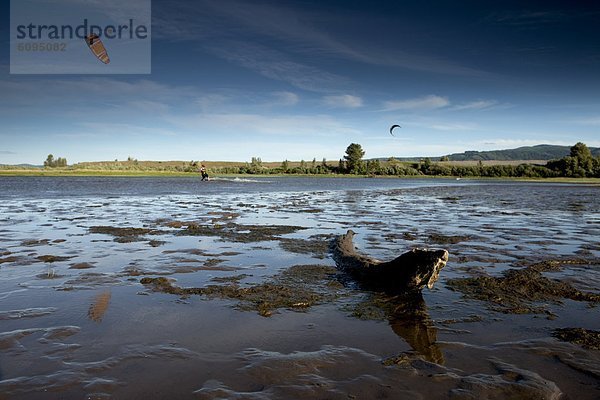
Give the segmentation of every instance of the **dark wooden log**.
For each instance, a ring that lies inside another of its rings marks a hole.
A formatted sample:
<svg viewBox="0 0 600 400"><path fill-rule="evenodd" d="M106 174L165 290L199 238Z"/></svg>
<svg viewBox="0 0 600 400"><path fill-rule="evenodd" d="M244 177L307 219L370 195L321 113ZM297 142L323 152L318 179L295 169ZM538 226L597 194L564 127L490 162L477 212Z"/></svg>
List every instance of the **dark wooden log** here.
<svg viewBox="0 0 600 400"><path fill-rule="evenodd" d="M431 289L438 278L441 269L445 266L448 259L448 251L441 249L429 249L417 248L409 251L390 261L385 262L357 253L353 243L354 231L348 230L347 234L341 235L333 240L331 248L334 259L339 269L347 273L360 284L369 288L379 288L389 291L405 291L420 290L426 286Z"/></svg>

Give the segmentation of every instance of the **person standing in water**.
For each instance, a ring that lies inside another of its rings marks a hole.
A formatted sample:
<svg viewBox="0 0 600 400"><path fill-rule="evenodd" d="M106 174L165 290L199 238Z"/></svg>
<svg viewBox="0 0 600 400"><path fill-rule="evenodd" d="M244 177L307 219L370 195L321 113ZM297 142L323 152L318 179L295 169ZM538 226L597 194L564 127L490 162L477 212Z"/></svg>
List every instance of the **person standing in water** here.
<svg viewBox="0 0 600 400"><path fill-rule="evenodd" d="M207 181L209 180L209 176L208 175L207 170L204 164L202 164L200 169L201 177L202 177L201 181Z"/></svg>

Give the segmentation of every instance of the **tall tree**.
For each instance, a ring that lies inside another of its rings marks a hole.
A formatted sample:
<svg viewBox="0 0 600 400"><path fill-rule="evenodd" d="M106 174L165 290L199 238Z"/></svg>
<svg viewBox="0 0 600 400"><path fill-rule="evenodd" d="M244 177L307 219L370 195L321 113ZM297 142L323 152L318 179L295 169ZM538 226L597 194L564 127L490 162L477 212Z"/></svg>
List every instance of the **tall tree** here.
<svg viewBox="0 0 600 400"><path fill-rule="evenodd" d="M360 144L352 143L346 148L346 154L343 158L346 160L346 164L348 172L351 173L358 174L362 169L362 158L365 153Z"/></svg>
<svg viewBox="0 0 600 400"><path fill-rule="evenodd" d="M44 166L47 167L54 167L55 165L54 156L51 154L49 154L44 162Z"/></svg>
<svg viewBox="0 0 600 400"><path fill-rule="evenodd" d="M577 173L574 175L583 176L587 176L585 175L593 176L593 162L594 160L591 152L587 145L581 142L579 142L570 148L570 156L576 160L577 168L576 167Z"/></svg>
<svg viewBox="0 0 600 400"><path fill-rule="evenodd" d="M55 159L53 155L49 154L44 162L44 166L47 167L51 168L58 167L65 167L67 166L67 162L66 158L58 157L60 158Z"/></svg>
<svg viewBox="0 0 600 400"><path fill-rule="evenodd" d="M587 146L587 145L581 142L579 142L570 148L570 156L576 158L580 160L586 160L592 158L592 154L590 150Z"/></svg>

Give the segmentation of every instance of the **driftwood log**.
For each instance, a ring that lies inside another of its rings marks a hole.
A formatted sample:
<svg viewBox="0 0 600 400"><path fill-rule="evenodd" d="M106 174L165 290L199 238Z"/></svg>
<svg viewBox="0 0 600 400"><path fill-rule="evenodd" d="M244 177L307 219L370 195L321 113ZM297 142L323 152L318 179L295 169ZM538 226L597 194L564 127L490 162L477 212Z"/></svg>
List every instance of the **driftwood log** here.
<svg viewBox="0 0 600 400"><path fill-rule="evenodd" d="M417 248L409 251L390 261L385 262L357 253L353 243L354 232L349 229L346 234L339 236L332 241L331 251L338 268L347 273L361 285L371 288L378 288L398 292L420 290L425 286L431 289L438 278L441 269L445 266L448 259L448 251L441 249L427 249Z"/></svg>

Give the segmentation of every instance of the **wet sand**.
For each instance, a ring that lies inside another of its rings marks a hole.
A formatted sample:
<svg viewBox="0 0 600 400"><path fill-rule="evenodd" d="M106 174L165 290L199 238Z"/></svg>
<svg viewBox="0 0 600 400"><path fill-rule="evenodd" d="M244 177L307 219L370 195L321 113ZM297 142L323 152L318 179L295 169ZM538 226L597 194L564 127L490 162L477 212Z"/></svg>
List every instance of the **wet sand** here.
<svg viewBox="0 0 600 400"><path fill-rule="evenodd" d="M67 198L6 199L0 206L0 399L74 398L144 398L255 399L304 398L551 399L560 398L595 399L600 397L600 353L598 349L600 278L600 188L563 185L481 185L395 189L279 192L272 188L256 193L136 196L87 196ZM434 288L416 296L392 295L365 290L337 270L327 248L331 239L349 229L355 230L358 250L380 259L390 259L413 247L445 248L451 255Z"/></svg>

